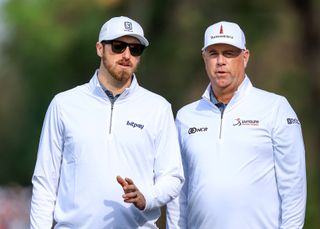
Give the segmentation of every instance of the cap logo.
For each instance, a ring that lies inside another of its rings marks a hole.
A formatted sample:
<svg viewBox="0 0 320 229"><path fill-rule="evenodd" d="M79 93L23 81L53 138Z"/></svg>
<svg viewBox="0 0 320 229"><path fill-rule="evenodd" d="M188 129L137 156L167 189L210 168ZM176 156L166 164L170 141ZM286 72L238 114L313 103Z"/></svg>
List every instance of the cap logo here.
<svg viewBox="0 0 320 229"><path fill-rule="evenodd" d="M220 32L218 33L223 34L223 26L221 24L220 28Z"/></svg>
<svg viewBox="0 0 320 229"><path fill-rule="evenodd" d="M132 23L127 21L124 22L124 27L126 31L132 31Z"/></svg>
<svg viewBox="0 0 320 229"><path fill-rule="evenodd" d="M226 38L233 39L235 38L231 35L224 34L224 32L223 25L220 25L219 34L210 36L211 39L222 38Z"/></svg>

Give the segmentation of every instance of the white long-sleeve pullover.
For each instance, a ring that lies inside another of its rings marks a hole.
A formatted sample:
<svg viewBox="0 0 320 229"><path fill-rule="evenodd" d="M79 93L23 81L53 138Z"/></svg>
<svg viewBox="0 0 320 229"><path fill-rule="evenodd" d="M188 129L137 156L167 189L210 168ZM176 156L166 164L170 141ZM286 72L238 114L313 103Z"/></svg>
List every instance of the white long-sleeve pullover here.
<svg viewBox="0 0 320 229"><path fill-rule="evenodd" d="M56 229L149 228L157 228L155 224L160 215L160 207L178 195L184 179L176 130L170 104L164 98L149 91L139 86L135 76L130 87L123 92L113 105L101 87L95 74L90 82L59 94L53 99L47 111L42 131L34 174L32 179L33 187L30 221L32 229L50 229L54 220ZM144 194L146 201L146 207L142 212L131 204L124 203L122 198L123 190L116 180L117 175L131 178L139 189Z"/></svg>
<svg viewBox="0 0 320 229"><path fill-rule="evenodd" d="M179 110L176 120L181 148L186 180L179 197L168 204L167 228L201 229L299 229L303 227L305 214L306 194L305 153L300 123L295 113L285 98L253 87L247 76L221 115L219 108L209 101L210 84L204 94L202 99L186 106Z"/></svg>

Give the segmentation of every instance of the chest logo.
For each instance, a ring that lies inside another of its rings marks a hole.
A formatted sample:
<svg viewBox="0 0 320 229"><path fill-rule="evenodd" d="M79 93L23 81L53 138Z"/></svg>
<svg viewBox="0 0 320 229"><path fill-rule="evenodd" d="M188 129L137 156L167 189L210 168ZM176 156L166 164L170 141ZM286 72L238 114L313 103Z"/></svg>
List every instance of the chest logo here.
<svg viewBox="0 0 320 229"><path fill-rule="evenodd" d="M236 118L233 124L233 126L259 126L259 120L243 120L239 118Z"/></svg>
<svg viewBox="0 0 320 229"><path fill-rule="evenodd" d="M144 127L144 125L143 124L139 124L132 121L127 121L126 125L131 126L134 128L136 128L136 127L141 129L141 131Z"/></svg>
<svg viewBox="0 0 320 229"><path fill-rule="evenodd" d="M206 132L208 129L208 127L202 127L198 128L194 127L191 127L190 129L189 127L188 134L194 134L198 132Z"/></svg>

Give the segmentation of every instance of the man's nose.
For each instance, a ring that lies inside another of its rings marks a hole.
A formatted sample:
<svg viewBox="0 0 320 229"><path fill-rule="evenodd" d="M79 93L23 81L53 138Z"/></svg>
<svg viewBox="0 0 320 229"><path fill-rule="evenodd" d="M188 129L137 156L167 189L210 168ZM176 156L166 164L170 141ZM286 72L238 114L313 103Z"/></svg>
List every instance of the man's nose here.
<svg viewBox="0 0 320 229"><path fill-rule="evenodd" d="M127 46L122 54L123 57L127 59L130 58L131 55L129 47Z"/></svg>
<svg viewBox="0 0 320 229"><path fill-rule="evenodd" d="M225 59L226 59L221 52L217 57L217 63L220 64L224 64L225 63Z"/></svg>

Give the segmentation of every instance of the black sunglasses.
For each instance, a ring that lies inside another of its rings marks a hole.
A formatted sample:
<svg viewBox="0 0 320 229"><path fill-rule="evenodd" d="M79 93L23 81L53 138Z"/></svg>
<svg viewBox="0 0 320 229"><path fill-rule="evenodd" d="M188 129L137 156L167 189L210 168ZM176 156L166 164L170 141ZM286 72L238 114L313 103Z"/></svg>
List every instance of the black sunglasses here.
<svg viewBox="0 0 320 229"><path fill-rule="evenodd" d="M140 56L145 48L145 46L141 44L130 44L122 41L116 40L104 40L100 42L103 44L111 44L111 47L113 52L119 54L124 52L127 47L129 47L130 52L132 56Z"/></svg>

